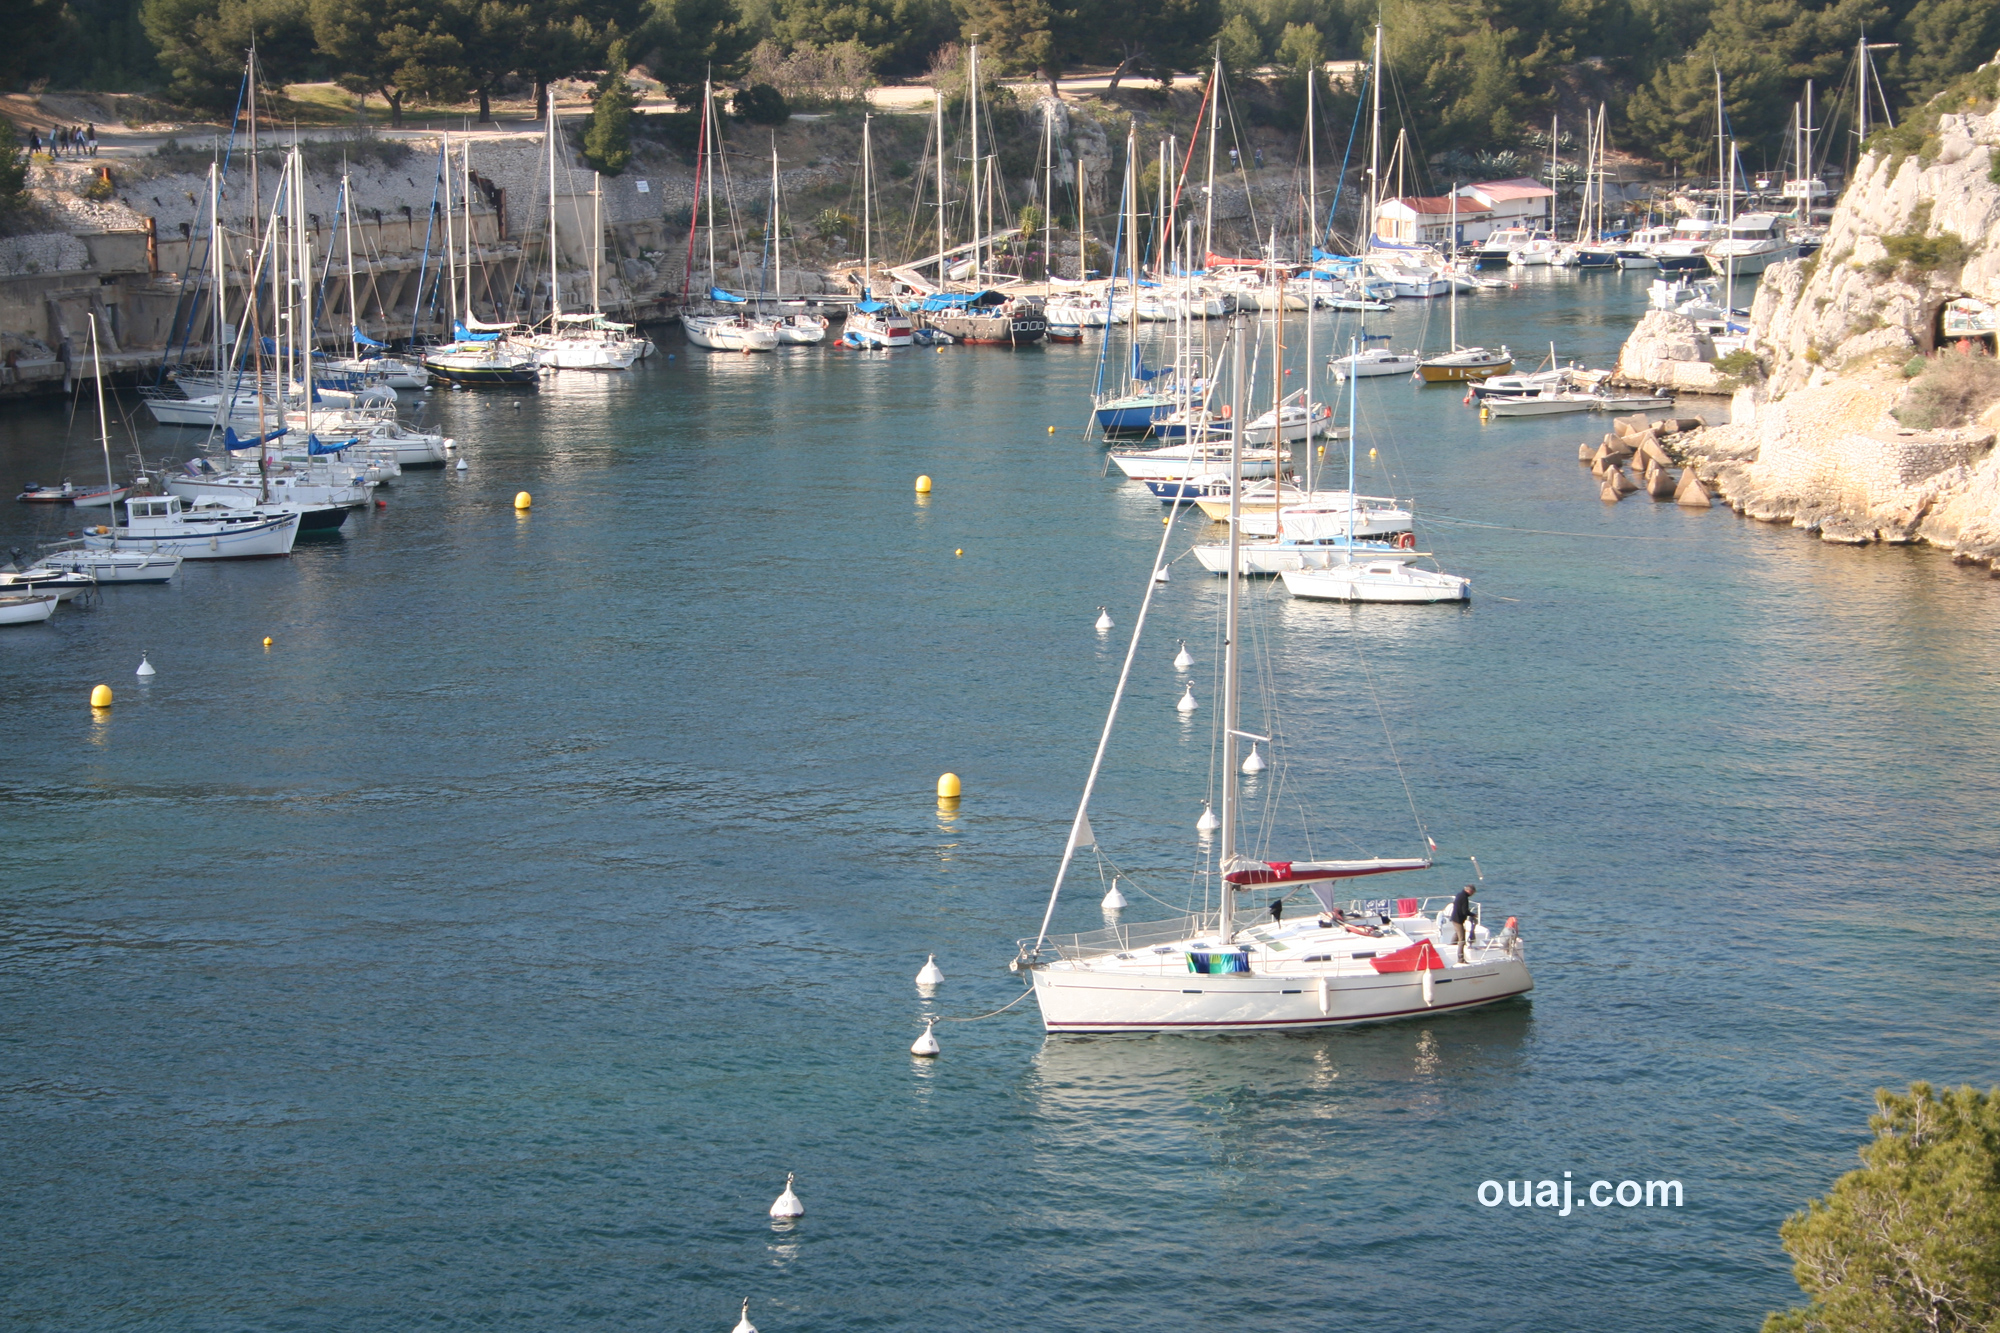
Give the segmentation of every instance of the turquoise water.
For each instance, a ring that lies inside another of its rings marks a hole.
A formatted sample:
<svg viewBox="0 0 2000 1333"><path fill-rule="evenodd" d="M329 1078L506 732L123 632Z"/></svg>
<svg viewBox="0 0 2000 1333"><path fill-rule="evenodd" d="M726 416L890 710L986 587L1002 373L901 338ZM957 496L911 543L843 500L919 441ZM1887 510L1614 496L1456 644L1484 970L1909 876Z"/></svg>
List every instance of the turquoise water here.
<svg viewBox="0 0 2000 1333"><path fill-rule="evenodd" d="M1852 1163L1876 1085L1995 1079L1996 603L1993 581L1925 550L1829 548L1792 531L1636 499L1606 507L1573 455L1598 418L1479 421L1454 393L1387 379L1362 386L1362 483L1416 496L1428 546L1475 587L1470 608L1337 608L1251 595L1249 723L1282 733L1277 766L1246 793L1272 856L1419 848L1411 797L1445 860L1409 891L1449 893L1479 856L1488 914L1519 915L1539 984L1532 1001L1442 1020L1308 1035L1045 1041L1027 1002L992 1020L941 1026L942 1059L911 1059L920 1013L982 1014L1020 994L1003 965L1038 921L1157 541L1161 506L1102 475L1102 449L1079 439L1096 349L716 356L668 343L675 355L619 377L566 376L535 395L438 395L425 412L461 440L469 471L408 475L380 509L282 562L189 566L173 588L115 590L38 628L1 631L0 1056L0 1292L19 1329L729 1329L744 1296L760 1329L1738 1329L1796 1297L1775 1227ZM1092 819L1106 853L1176 907L1195 885L1193 822L1209 792L1217 586L1182 556L1157 599ZM1606 361L1643 305L1644 278L1540 276L1462 305L1463 336ZM1484 1208L1482 1180L1556 1179L1681 1180L1682 1207ZM6 483L89 476L85 431L64 454L62 411L35 407L0 421ZM1058 930L1098 925L1099 869L1085 859L1056 915ZM1371 320L1396 343L1445 341L1439 308ZM1201 712L1181 722L1175 640L1189 640ZM808 1216L781 1231L764 1214L791 1171ZM19 507L8 518L13 545L68 518ZM932 1003L910 981L932 951L950 979ZM930 795L946 769L967 783L955 813ZM84 706L99 680L119 692L107 717Z"/></svg>

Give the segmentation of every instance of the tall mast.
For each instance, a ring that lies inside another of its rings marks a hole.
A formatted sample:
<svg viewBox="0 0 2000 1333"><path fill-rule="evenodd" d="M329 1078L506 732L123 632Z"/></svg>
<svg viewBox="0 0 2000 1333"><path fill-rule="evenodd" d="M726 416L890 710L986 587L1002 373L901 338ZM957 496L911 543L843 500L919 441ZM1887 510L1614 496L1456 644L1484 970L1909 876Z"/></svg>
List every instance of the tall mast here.
<svg viewBox="0 0 2000 1333"><path fill-rule="evenodd" d="M1163 138L1159 144L1159 179L1156 202L1156 228L1155 261L1156 279L1164 282L1169 265L1167 251L1169 237L1167 215L1167 198L1169 179L1169 156L1167 140Z"/></svg>
<svg viewBox="0 0 2000 1333"><path fill-rule="evenodd" d="M220 225L219 210L220 192L218 163L212 161L209 174L211 225L210 234L212 301L212 366L219 377L224 372L223 338L226 312L224 236Z"/></svg>
<svg viewBox="0 0 2000 1333"><path fill-rule="evenodd" d="M1043 252L1046 268L1050 268L1052 231L1053 199L1053 103L1045 103L1044 126L1044 144L1045 158L1042 208L1044 240Z"/></svg>
<svg viewBox="0 0 2000 1333"><path fill-rule="evenodd" d="M711 301L716 284L714 233L715 228L713 187L714 157L720 146L711 135L713 116L712 86L709 80L704 81L702 136L708 151L707 157L708 167L704 183L708 218L707 231L707 257Z"/></svg>
<svg viewBox="0 0 2000 1333"><path fill-rule="evenodd" d="M1304 398L1306 429L1305 449L1306 463L1306 499L1309 504L1313 492L1315 445L1316 436L1313 412L1313 378L1315 371L1313 336L1315 298L1311 267L1309 265L1306 278L1307 286L1304 345ZM1274 478L1274 504L1278 499L1279 483ZM1274 447L1282 446L1274 437Z"/></svg>
<svg viewBox="0 0 2000 1333"><path fill-rule="evenodd" d="M1729 172L1733 181L1733 166L1728 157L1722 77L1718 65L1714 72L1714 79L1716 95L1717 123L1718 167L1719 176L1725 171ZM1718 188L1723 184L1719 178Z"/></svg>
<svg viewBox="0 0 2000 1333"><path fill-rule="evenodd" d="M1312 260L1312 250L1318 246L1319 234L1317 204L1317 185L1315 119L1315 87L1319 71L1317 64L1309 74L1307 90L1306 129L1309 169L1308 176L1308 194L1310 226L1307 259ZM1308 283L1311 291L1311 281L1309 276Z"/></svg>
<svg viewBox="0 0 2000 1333"><path fill-rule="evenodd" d="M1445 274L1448 286L1448 303L1450 319L1450 339L1452 352L1458 351L1456 327L1456 295L1458 288L1455 269L1448 260ZM1448 256L1455 245L1456 233L1456 192L1458 188L1454 180L1450 194L1447 251Z"/></svg>
<svg viewBox="0 0 2000 1333"><path fill-rule="evenodd" d="M942 112L944 103L941 90L934 90L934 134L936 145L936 224L939 258L938 289L941 293L946 289L948 264L946 253L946 191Z"/></svg>
<svg viewBox="0 0 2000 1333"><path fill-rule="evenodd" d="M552 334L559 332L561 315L557 258L556 154L557 128L555 105L556 99L551 89L547 99L547 116L549 211L550 330Z"/></svg>
<svg viewBox="0 0 2000 1333"><path fill-rule="evenodd" d="M1233 889L1227 878L1235 858L1238 815L1237 786L1238 680L1238 635L1241 544L1242 444L1246 396L1243 324L1241 313L1232 317L1232 395L1237 408L1231 414L1230 442L1231 446L1230 524L1226 601L1224 660L1221 819L1219 858L1219 941L1225 947L1233 942Z"/></svg>
<svg viewBox="0 0 2000 1333"><path fill-rule="evenodd" d="M1129 319L1131 334L1131 351L1128 360L1128 382L1132 380L1138 367L1139 346L1138 337L1138 278L1136 228L1138 212L1137 207L1136 121L1128 129L1127 162L1127 247Z"/></svg>
<svg viewBox="0 0 2000 1333"><path fill-rule="evenodd" d="M1857 45L1858 94L1857 113L1857 140L1864 145L1868 132L1868 104L1867 87L1868 61L1864 27ZM1720 79L1719 70L1717 75L1719 100ZM253 143L254 139L254 122L253 118Z"/></svg>
<svg viewBox="0 0 2000 1333"><path fill-rule="evenodd" d="M464 296L467 321L474 320L472 274L475 249L470 179L470 137L462 145L462 200L464 211L465 239L465 291Z"/></svg>
<svg viewBox="0 0 2000 1333"><path fill-rule="evenodd" d="M978 45L976 41L969 46L969 102L971 117L971 152L972 174L971 184L972 254L972 286L979 287L983 270L982 256L981 167L979 137L978 78Z"/></svg>
<svg viewBox="0 0 2000 1333"><path fill-rule="evenodd" d="M1202 270L1208 268L1208 256L1213 253L1213 210L1217 139L1217 120L1219 116L1219 100L1222 71L1218 45L1209 91L1209 137L1207 159L1207 185L1204 217Z"/></svg>
<svg viewBox="0 0 2000 1333"><path fill-rule="evenodd" d="M462 321L458 303L458 287L456 275L455 230L448 132L442 134L440 178L442 185L443 226L445 254L444 259L443 284L448 294L454 330Z"/></svg>
<svg viewBox="0 0 2000 1333"><path fill-rule="evenodd" d="M100 427L100 439L103 455L107 494L114 496L108 503L113 505L110 531L113 537L113 548L117 547L115 537L117 529L115 486L109 449L108 416L106 411L96 322L94 311L87 314L89 321L94 380ZM226 380L222 388L226 395L230 390Z"/></svg>
<svg viewBox="0 0 2000 1333"><path fill-rule="evenodd" d="M779 201L779 164L775 141L775 131L771 132L772 162L771 217L770 229L774 260L774 296L782 302L782 261Z"/></svg>
<svg viewBox="0 0 2000 1333"><path fill-rule="evenodd" d="M871 205L872 183L872 159L871 116L864 114L864 134L862 160L862 186L864 254L863 287L864 298L871 297L872 267L872 220ZM775 176L776 160L774 151L774 201L776 181Z"/></svg>
<svg viewBox="0 0 2000 1333"><path fill-rule="evenodd" d="M358 323L359 314L356 304L356 291L352 243L351 192L351 178L344 173L342 179L343 227L346 264L346 276L351 332L351 354L358 362L361 358Z"/></svg>
<svg viewBox="0 0 2000 1333"><path fill-rule="evenodd" d="M591 302L593 315L601 315L599 273L603 233L601 218L601 173L593 171L593 231L590 249L591 267Z"/></svg>
<svg viewBox="0 0 2000 1333"><path fill-rule="evenodd" d="M1377 213L1379 206L1379 146L1381 122L1381 100L1380 96L1382 41L1382 24L1378 21L1374 33L1371 85L1371 126L1368 175L1369 191L1365 231L1359 249L1364 252L1371 247L1377 226Z"/></svg>
<svg viewBox="0 0 2000 1333"><path fill-rule="evenodd" d="M1079 260L1078 275L1079 285L1085 280L1087 258L1085 248L1085 209L1084 196L1085 180L1083 163L1079 153L1076 161L1077 179L1076 197L1078 222L1077 235Z"/></svg>

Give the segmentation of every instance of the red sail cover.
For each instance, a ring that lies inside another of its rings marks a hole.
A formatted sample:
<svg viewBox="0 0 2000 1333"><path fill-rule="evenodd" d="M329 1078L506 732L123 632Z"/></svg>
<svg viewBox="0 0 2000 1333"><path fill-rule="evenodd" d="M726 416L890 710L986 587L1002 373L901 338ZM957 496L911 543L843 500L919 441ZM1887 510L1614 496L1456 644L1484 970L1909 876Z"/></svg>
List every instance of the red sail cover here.
<svg viewBox="0 0 2000 1333"><path fill-rule="evenodd" d="M1291 885L1409 870L1427 869L1433 863L1427 858L1374 858L1369 860L1308 862L1304 861L1264 862L1262 868L1235 870L1225 875L1226 881L1235 887Z"/></svg>
<svg viewBox="0 0 2000 1333"><path fill-rule="evenodd" d="M1389 973L1442 970L1447 966L1430 940L1423 940L1411 946L1370 960L1371 965L1379 973Z"/></svg>

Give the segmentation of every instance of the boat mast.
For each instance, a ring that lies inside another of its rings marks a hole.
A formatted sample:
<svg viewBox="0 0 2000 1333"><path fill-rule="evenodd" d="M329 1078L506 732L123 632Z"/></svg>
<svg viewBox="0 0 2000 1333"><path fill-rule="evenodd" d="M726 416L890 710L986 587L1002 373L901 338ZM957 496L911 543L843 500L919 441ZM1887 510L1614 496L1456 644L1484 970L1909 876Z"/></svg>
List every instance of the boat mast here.
<svg viewBox="0 0 2000 1333"><path fill-rule="evenodd" d="M98 338L94 312L88 312L97 407L100 421L100 438L103 455L108 502L112 507L112 520L109 526L112 549L116 550L117 518L117 499L109 448L108 418L105 404ZM225 380L222 391L227 395L230 391Z"/></svg>
<svg viewBox="0 0 2000 1333"><path fill-rule="evenodd" d="M356 361L361 360L352 241L351 194L351 177L344 173L342 179L342 200L346 207L343 212L344 245L346 254L346 276L351 332L351 354Z"/></svg>
<svg viewBox="0 0 2000 1333"><path fill-rule="evenodd" d="M1372 246L1378 224L1377 217L1379 206L1379 146L1381 122L1381 102L1380 93L1381 71L1382 26L1379 20L1375 27L1372 62L1371 93L1372 102L1368 176L1369 192L1365 231L1357 250L1363 253Z"/></svg>
<svg viewBox="0 0 2000 1333"><path fill-rule="evenodd" d="M1128 375L1128 385L1135 385L1140 353L1139 347L1138 278L1136 233L1137 215L1136 121L1128 130L1127 161L1127 246L1129 320L1131 340Z"/></svg>
<svg viewBox="0 0 2000 1333"><path fill-rule="evenodd" d="M1207 159L1207 185L1204 214L1202 270L1207 271L1209 264L1209 256L1213 254L1213 210L1217 141L1217 121L1219 114L1219 97L1222 75L1218 44L1209 91L1209 137Z"/></svg>
<svg viewBox="0 0 2000 1333"><path fill-rule="evenodd" d="M1857 107L1857 141L1864 145L1868 132L1868 107L1867 86L1868 60L1864 27L1857 45L1857 68L1859 77ZM1717 76L1719 91L1720 79L1719 70ZM254 143L254 122L253 118L253 139Z"/></svg>
<svg viewBox="0 0 2000 1333"><path fill-rule="evenodd" d="M771 131L772 165L771 215L770 232L772 240L774 263L774 297L782 305L782 261L779 201L779 164L775 141L775 131ZM593 294L596 285L593 281Z"/></svg>
<svg viewBox="0 0 2000 1333"><path fill-rule="evenodd" d="M712 85L710 81L704 80L702 137L707 150L707 172L704 183L708 218L707 231L707 255L710 291L708 300L713 301L716 284L714 233L715 224L713 190L714 156L720 145L710 136L713 117Z"/></svg>
<svg viewBox="0 0 2000 1333"><path fill-rule="evenodd" d="M1053 141L1052 103L1044 103L1044 144L1045 156L1042 217L1044 237L1043 253L1045 270L1050 268L1052 235L1054 146ZM1045 281L1052 275L1045 274Z"/></svg>
<svg viewBox="0 0 2000 1333"><path fill-rule="evenodd" d="M981 169L979 137L978 78L978 45L975 41L969 48L969 102L971 117L971 173L972 285L975 290L981 285L983 268L982 258Z"/></svg>
<svg viewBox="0 0 2000 1333"><path fill-rule="evenodd" d="M443 189L443 224L445 255L444 259L443 284L449 296L455 339L457 328L462 322L458 304L458 289L456 269L454 209L451 197L452 184L449 160L449 136L447 131L442 137L440 178Z"/></svg>
<svg viewBox="0 0 2000 1333"><path fill-rule="evenodd" d="M212 365L220 381L225 371L222 344L226 312L224 236L219 222L219 164L212 160L209 174L211 217L210 248L213 310L212 315ZM225 402L233 390L232 386L225 388Z"/></svg>
<svg viewBox="0 0 2000 1333"><path fill-rule="evenodd" d="M936 144L936 175L937 195L936 222L939 257L938 290L941 294L946 290L948 279L948 264L946 238L946 200L945 159L942 132L942 116L944 101L941 90L934 90L934 133Z"/></svg>
<svg viewBox="0 0 2000 1333"><path fill-rule="evenodd" d="M1309 167L1308 180L1310 236L1307 253L1309 264L1314 258L1312 251L1318 246L1319 236L1317 205L1317 184L1314 95L1319 70L1316 66L1309 75L1307 89L1306 128ZM1309 302L1312 286L1310 276L1308 280Z"/></svg>
<svg viewBox="0 0 2000 1333"><path fill-rule="evenodd" d="M872 266L872 217L871 206L872 180L872 159L871 116L864 114L864 130L862 154L862 188L864 257L863 280L863 299L871 298ZM776 183L775 169L776 162L774 149L774 202Z"/></svg>
<svg viewBox="0 0 2000 1333"><path fill-rule="evenodd" d="M472 277L474 246L472 207L470 179L470 138L468 137L462 147L462 201L464 208L465 238L465 309L468 322L474 320Z"/></svg>
<svg viewBox="0 0 2000 1333"><path fill-rule="evenodd" d="M549 309L550 331L552 335L559 332L561 315L557 258L556 153L557 132L556 99L551 90L547 100L548 125L547 129L548 151L550 299Z"/></svg>
<svg viewBox="0 0 2000 1333"><path fill-rule="evenodd" d="M1448 287L1448 298L1450 321L1450 339L1452 351L1458 352L1456 325L1456 295L1458 287L1456 270L1448 258L1445 269L1445 274ZM1459 187L1453 182L1449 203L1449 229L1446 255L1450 256L1456 233L1456 192Z"/></svg>
<svg viewBox="0 0 2000 1333"><path fill-rule="evenodd" d="M1348 542L1345 558L1350 562L1354 560L1355 512L1358 500L1358 485L1356 477L1356 455L1358 388L1358 341L1351 337L1349 386L1350 398L1350 432L1347 477L1349 483L1347 536Z"/></svg>
<svg viewBox="0 0 2000 1333"><path fill-rule="evenodd" d="M1245 394L1245 363L1242 315L1232 317L1232 395L1238 410L1231 412L1231 453L1230 522L1225 619L1221 816L1219 859L1219 943L1225 947L1233 942L1233 888L1227 878L1235 858L1238 812L1237 805L1238 663L1238 638L1241 544L1242 449Z"/></svg>
<svg viewBox="0 0 2000 1333"><path fill-rule="evenodd" d="M1078 226L1077 233L1079 262L1078 275L1079 285L1085 280L1086 271L1084 191L1085 185L1084 167L1080 154L1076 161L1077 179L1077 206Z"/></svg>
<svg viewBox="0 0 2000 1333"><path fill-rule="evenodd" d="M593 171L593 234L590 248L591 266L591 303L593 316L601 316L599 272L603 233L601 218L601 173Z"/></svg>

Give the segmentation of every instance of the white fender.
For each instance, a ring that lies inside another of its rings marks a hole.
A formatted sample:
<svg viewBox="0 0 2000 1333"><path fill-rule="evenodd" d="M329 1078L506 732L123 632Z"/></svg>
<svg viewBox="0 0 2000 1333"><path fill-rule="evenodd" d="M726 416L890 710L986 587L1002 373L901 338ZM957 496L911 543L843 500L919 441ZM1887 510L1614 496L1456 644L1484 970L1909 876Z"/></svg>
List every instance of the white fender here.
<svg viewBox="0 0 2000 1333"><path fill-rule="evenodd" d="M1329 979L1323 976L1318 981L1317 993L1318 1005L1320 1011L1323 1016L1330 1015L1331 1003L1331 991Z"/></svg>
<svg viewBox="0 0 2000 1333"><path fill-rule="evenodd" d="M1425 967L1421 973L1421 984L1423 1000L1427 1008L1433 1004L1433 990L1434 986L1431 969Z"/></svg>

